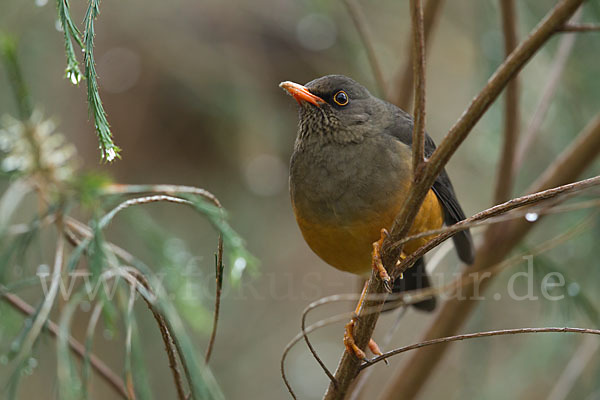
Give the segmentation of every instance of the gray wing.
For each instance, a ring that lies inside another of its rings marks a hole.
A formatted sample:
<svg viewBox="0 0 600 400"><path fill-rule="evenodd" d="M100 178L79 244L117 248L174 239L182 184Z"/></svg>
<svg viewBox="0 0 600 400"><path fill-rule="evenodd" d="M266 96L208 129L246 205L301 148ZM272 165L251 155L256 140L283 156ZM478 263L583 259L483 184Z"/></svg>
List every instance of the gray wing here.
<svg viewBox="0 0 600 400"><path fill-rule="evenodd" d="M444 214L444 221L446 225L452 225L466 218L454 191L451 181L444 168L435 181L432 189L443 206ZM410 115L390 103L388 107L392 108L396 117L392 126L388 127L387 132L402 142L410 146L412 145L412 139L413 121ZM467 264L472 264L474 260L474 248L472 239L469 229L457 233L452 237L460 259ZM426 157L430 157L433 153L436 147L432 138L426 133L424 151Z"/></svg>

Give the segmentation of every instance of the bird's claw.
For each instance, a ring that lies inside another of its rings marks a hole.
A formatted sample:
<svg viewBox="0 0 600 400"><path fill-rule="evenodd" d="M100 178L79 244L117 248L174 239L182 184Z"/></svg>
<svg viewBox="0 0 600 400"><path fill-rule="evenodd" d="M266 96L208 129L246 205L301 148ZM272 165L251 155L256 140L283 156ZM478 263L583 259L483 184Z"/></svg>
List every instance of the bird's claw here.
<svg viewBox="0 0 600 400"><path fill-rule="evenodd" d="M372 263L372 267L378 272L380 278L384 283L385 288L388 293L392 293L393 282L384 266L382 262L381 255L381 250L383 243L384 239L389 236L389 232L385 229L381 229L380 235L380 239L373 243Z"/></svg>
<svg viewBox="0 0 600 400"><path fill-rule="evenodd" d="M370 364L371 360L366 356L365 352L358 347L355 342L353 334L353 329L357 319L353 317L350 321L345 327L344 339L344 343L347 352L355 355L358 359L363 361ZM375 341L371 338L369 341L368 346L370 350L374 355L379 356L383 355L379 347ZM387 364L387 360L383 361Z"/></svg>

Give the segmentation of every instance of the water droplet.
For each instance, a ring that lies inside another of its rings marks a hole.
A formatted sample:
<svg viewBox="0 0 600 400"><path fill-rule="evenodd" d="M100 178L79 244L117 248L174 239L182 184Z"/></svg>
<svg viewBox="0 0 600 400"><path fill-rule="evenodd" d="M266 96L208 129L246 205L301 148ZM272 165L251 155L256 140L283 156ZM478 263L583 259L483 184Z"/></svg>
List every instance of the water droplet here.
<svg viewBox="0 0 600 400"><path fill-rule="evenodd" d="M55 23L55 29L59 32L63 32L63 29L62 24L60 20L56 20Z"/></svg>
<svg viewBox="0 0 600 400"><path fill-rule="evenodd" d="M579 294L581 289L579 284L576 282L571 282L567 287L567 292L570 297L574 297L578 295Z"/></svg>
<svg viewBox="0 0 600 400"><path fill-rule="evenodd" d="M234 262L234 263L231 274L233 279L240 279L247 265L247 263L246 259L242 257L238 257Z"/></svg>
<svg viewBox="0 0 600 400"><path fill-rule="evenodd" d="M537 213L530 212L525 215L525 219L529 222L533 222L537 221L538 217L539 217Z"/></svg>
<svg viewBox="0 0 600 400"><path fill-rule="evenodd" d="M4 365L8 364L9 358L5 355L4 354L0 356L0 363Z"/></svg>
<svg viewBox="0 0 600 400"><path fill-rule="evenodd" d="M110 162L114 160L116 156L116 153L114 149L112 148L108 148L106 152L106 158L108 162Z"/></svg>
<svg viewBox="0 0 600 400"><path fill-rule="evenodd" d="M35 5L39 7L42 7L46 5L48 1L49 0L35 0Z"/></svg>
<svg viewBox="0 0 600 400"><path fill-rule="evenodd" d="M73 85L77 85L81 80L81 76L79 73L72 71L68 71L66 74L67 79L69 79Z"/></svg>

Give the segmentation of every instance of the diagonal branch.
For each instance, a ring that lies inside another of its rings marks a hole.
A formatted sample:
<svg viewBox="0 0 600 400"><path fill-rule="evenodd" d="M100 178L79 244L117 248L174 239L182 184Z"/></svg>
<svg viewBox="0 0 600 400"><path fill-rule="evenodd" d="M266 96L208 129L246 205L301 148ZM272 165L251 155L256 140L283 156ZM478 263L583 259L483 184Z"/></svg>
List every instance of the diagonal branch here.
<svg viewBox="0 0 600 400"><path fill-rule="evenodd" d="M538 192L513 199L480 212L460 222L448 227L444 227L438 235L437 231L431 231L405 238L397 243L401 244L417 238L437 234L437 236L433 238L420 248L406 257L399 265L399 270L411 265L419 258L452 236L457 232L474 226L474 222L483 221L505 213L511 210L529 205L535 204L564 194L578 192L600 184L600 176L587 179Z"/></svg>
<svg viewBox="0 0 600 400"><path fill-rule="evenodd" d="M577 35L566 35L561 38L555 55L551 63L552 66L542 92L541 97L529 122L522 136L521 142L516 154L513 168L516 172L522 164L541 127L557 88L559 82L574 45ZM581 7L573 16L570 21L574 23L579 21L582 13Z"/></svg>
<svg viewBox="0 0 600 400"><path fill-rule="evenodd" d="M485 337L520 334L543 333L574 333L600 335L600 330L583 328L557 327L545 327L543 328L523 328L500 330L488 331L457 335L428 340L406 346L387 352L380 356L376 357L368 362L361 365L361 370L369 367L379 362L396 355L412 350L433 345L465 340Z"/></svg>

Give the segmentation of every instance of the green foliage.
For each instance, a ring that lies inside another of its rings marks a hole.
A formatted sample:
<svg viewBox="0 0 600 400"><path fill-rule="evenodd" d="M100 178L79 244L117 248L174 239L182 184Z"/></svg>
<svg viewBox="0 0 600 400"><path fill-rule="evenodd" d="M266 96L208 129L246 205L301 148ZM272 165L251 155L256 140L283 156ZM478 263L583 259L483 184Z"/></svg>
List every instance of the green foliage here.
<svg viewBox="0 0 600 400"><path fill-rule="evenodd" d="M67 66L65 70L65 77L71 81L75 86L82 80L82 74L79 68L79 63L75 54L73 43L73 39L82 48L84 48L80 32L76 25L71 18L69 0L57 0L57 5L58 19L61 25L64 35L66 56L67 58Z"/></svg>
<svg viewBox="0 0 600 400"><path fill-rule="evenodd" d="M90 113L93 117L100 144L100 148L102 153L102 158L109 162L113 161L116 158L120 158L120 149L113 143L111 130L100 98L97 81L97 74L95 68L94 52L93 54L95 33L94 26L94 22L99 14L99 0L89 0L89 2L84 21L84 53L85 75L87 83L87 93L89 109Z"/></svg>
<svg viewBox="0 0 600 400"><path fill-rule="evenodd" d="M94 23L99 13L99 0L89 0L88 7L85 15L83 37L72 19L68 0L57 0L58 17L64 33L65 47L67 62L65 73L66 78L76 85L80 82L83 76L80 70L73 44L73 40L81 47L84 53L85 78L87 83L87 94L89 113L93 117L95 129L97 133L102 159L111 163L115 158L120 158L120 149L113 142L111 129L100 97L95 66L94 51L94 42L95 34Z"/></svg>
<svg viewBox="0 0 600 400"><path fill-rule="evenodd" d="M8 398L17 398L20 377L32 369L29 363L31 352L37 347L57 298L62 294L64 303L59 312L57 359L58 392L61 399L89 398L88 387L92 367L90 359L96 324L103 315L103 326L116 336L124 326L123 350L126 387L135 390L137 399L151 399L149 378L146 372L134 305L140 294L151 309L162 317L176 346L194 398L221 399L223 395L211 372L200 357L187 333L186 324L201 332L207 332L211 323L211 313L203 304L181 295L190 279L182 274L192 256L182 245L168 246L174 243L182 244L155 224L146 237L160 253L152 267L105 238L105 229L123 209L167 198L178 204L190 206L201 216L208 219L223 238L234 262L244 264L236 276L238 281L246 265L257 265L254 257L246 250L244 242L228 223L224 209L211 204L199 194L173 193L163 187L112 185L109 177L80 171L75 160L75 148L56 130L53 121L43 119L40 112L29 112L27 90L23 82L16 58L16 47L5 40L2 45L5 62L13 68L10 79L21 79L14 92L21 114L20 119L5 117L0 126L0 169L13 179L0 202L0 298L14 305L5 295L21 287L31 287L43 277L23 276L26 256L30 257L34 250L32 244L36 238L43 237L45 242L56 241L56 257L50 285L44 285L48 290L34 312L26 316L19 333L12 332L11 348L2 351L0 359L13 364L13 372L5 391ZM98 1L91 0L86 16L84 33L86 74L89 96L97 96L89 104L98 126L108 126L97 91L93 55L94 20L98 13ZM71 323L81 304L87 302L94 311L86 336L82 371L74 361L71 346ZM67 42L68 74L71 79L79 73L72 44L73 39L80 44L79 32L70 19L68 1L59 0L58 7ZM118 149L111 143L109 131L103 131L107 136L100 135L105 158L118 156ZM88 224L84 224L71 217L77 212L93 215ZM74 273L88 270L90 274L71 286ZM27 223L18 223L21 211L35 216ZM39 204L38 209L27 208L24 198L33 198ZM131 198L139 188L156 195ZM107 213L104 208L108 202L119 203ZM64 237L70 240L72 248L63 248ZM48 256L42 249L38 255L43 261ZM164 272L167 276L164 282L157 276ZM195 192L207 194L202 189L190 188ZM142 221L150 221L151 217L145 216ZM10 268L19 274L9 274ZM10 333L3 328L0 334Z"/></svg>

